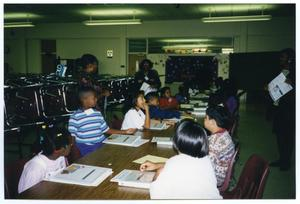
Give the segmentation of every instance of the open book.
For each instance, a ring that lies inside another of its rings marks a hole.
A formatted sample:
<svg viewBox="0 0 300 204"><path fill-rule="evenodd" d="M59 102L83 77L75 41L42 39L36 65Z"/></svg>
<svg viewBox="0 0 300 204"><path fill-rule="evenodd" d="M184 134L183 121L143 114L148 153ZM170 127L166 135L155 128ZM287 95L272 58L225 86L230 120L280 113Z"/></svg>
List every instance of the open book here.
<svg viewBox="0 0 300 204"><path fill-rule="evenodd" d="M151 141L151 142L155 143L156 141L157 145L163 145L172 146L173 144L172 139L169 137L153 137Z"/></svg>
<svg viewBox="0 0 300 204"><path fill-rule="evenodd" d="M165 123L164 122L160 123L152 123L151 121L150 128L152 130L163 130L168 128L168 125Z"/></svg>
<svg viewBox="0 0 300 204"><path fill-rule="evenodd" d="M150 140L142 139L141 140L141 136L127 135L115 134L113 134L107 138L103 141L103 143L110 144L118 145L127 146L137 147L142 145L143 144L147 143Z"/></svg>
<svg viewBox="0 0 300 204"><path fill-rule="evenodd" d="M112 182L119 182L117 183L121 186L133 187L138 188L142 188L149 189L152 182L154 178L155 174L155 172L143 172L136 170L132 170L124 169L124 170L110 180Z"/></svg>
<svg viewBox="0 0 300 204"><path fill-rule="evenodd" d="M198 112L206 112L207 107L195 107L194 106L193 111Z"/></svg>
<svg viewBox="0 0 300 204"><path fill-rule="evenodd" d="M56 174L49 177L43 180L54 182L72 184L87 186L97 186L109 176L113 173L112 169L108 168L93 166L78 164L73 163L73 164L60 171Z"/></svg>
<svg viewBox="0 0 300 204"><path fill-rule="evenodd" d="M271 97L273 100L273 101L277 101L279 99L291 90L294 88L289 84L285 82L286 80L286 78L284 74L282 73L280 73L277 77L272 80L268 85L268 89Z"/></svg>
<svg viewBox="0 0 300 204"><path fill-rule="evenodd" d="M180 104L180 108L185 109L192 109L194 106L194 104Z"/></svg>

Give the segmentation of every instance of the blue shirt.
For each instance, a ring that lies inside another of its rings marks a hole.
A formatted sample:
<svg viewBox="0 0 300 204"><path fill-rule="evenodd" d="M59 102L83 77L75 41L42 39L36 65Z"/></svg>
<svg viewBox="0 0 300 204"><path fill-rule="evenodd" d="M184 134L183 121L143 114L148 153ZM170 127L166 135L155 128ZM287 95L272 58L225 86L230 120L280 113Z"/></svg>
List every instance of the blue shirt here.
<svg viewBox="0 0 300 204"><path fill-rule="evenodd" d="M150 105L149 108L150 118L168 119L173 118L180 118L180 113L181 112L177 111L164 110L156 106Z"/></svg>
<svg viewBox="0 0 300 204"><path fill-rule="evenodd" d="M100 111L91 108L91 109L84 110L80 109L75 112L71 115L69 120L68 129L71 134L71 135L75 137L77 143L94 144L102 142L105 138L104 133L108 131L110 129L109 128Z"/></svg>

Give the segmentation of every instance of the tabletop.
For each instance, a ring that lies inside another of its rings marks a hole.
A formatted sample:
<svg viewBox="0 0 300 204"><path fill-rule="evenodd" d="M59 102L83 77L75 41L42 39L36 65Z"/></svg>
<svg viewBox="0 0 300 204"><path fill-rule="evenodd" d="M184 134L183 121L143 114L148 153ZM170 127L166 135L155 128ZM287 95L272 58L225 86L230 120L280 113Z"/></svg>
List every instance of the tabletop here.
<svg viewBox="0 0 300 204"><path fill-rule="evenodd" d="M133 200L146 199L150 199L149 190L147 189L142 189L118 186L118 184L109 180L119 173L124 169L139 169L139 164L131 162L148 154L169 158L176 154L172 147L162 146L157 146L156 143L151 143L152 136L165 137L169 137L174 135L174 127L171 127L166 130L159 131L149 130L144 130L142 138L151 140L149 142L139 147L130 147L105 144L100 148L94 152L79 159L76 163L103 167L112 168L113 174L106 179L97 187L90 187L58 183L43 181L22 193L18 198L21 199L74 199L97 200L101 199L124 200L129 199Z"/></svg>

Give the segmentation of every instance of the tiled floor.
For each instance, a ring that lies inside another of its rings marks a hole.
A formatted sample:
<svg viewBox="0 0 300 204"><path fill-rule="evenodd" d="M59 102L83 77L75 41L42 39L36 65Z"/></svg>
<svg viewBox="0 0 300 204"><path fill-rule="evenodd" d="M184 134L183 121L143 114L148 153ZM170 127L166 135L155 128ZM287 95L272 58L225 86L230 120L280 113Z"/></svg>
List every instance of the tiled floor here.
<svg viewBox="0 0 300 204"><path fill-rule="evenodd" d="M266 160L271 161L277 159L278 154L277 152L276 139L274 133L273 135L271 129L272 125L270 121L266 121L264 107L257 105L241 105L240 112L240 123L238 131L238 135L241 147L239 160L235 166L235 177L237 180L243 167L248 158L254 153L258 154L265 158ZM284 172L281 171L277 168L271 168L269 176L266 185L263 198L268 199L291 199L295 198L295 164L293 164L291 170ZM9 163L17 159L19 157L15 154L6 152L5 155L5 164ZM29 132L26 136L25 141L28 143L33 143L35 136ZM24 147L24 151L25 155L29 155L29 147ZM10 149L17 147L9 145L11 146L6 145L4 149Z"/></svg>

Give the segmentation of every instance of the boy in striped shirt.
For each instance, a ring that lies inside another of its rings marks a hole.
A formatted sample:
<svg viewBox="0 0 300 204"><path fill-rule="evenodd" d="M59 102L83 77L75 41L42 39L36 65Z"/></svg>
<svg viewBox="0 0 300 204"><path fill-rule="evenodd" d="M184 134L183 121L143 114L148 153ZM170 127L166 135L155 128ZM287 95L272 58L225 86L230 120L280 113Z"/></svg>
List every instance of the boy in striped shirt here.
<svg viewBox="0 0 300 204"><path fill-rule="evenodd" d="M117 130L109 128L100 111L95 108L97 103L97 98L96 91L91 87L82 87L79 91L79 98L81 103L81 107L71 115L69 120L68 129L72 136L72 144L76 144L82 156L92 152L102 146L102 143L105 139L104 133L107 134L131 134L135 133L136 129L131 128L126 130Z"/></svg>

